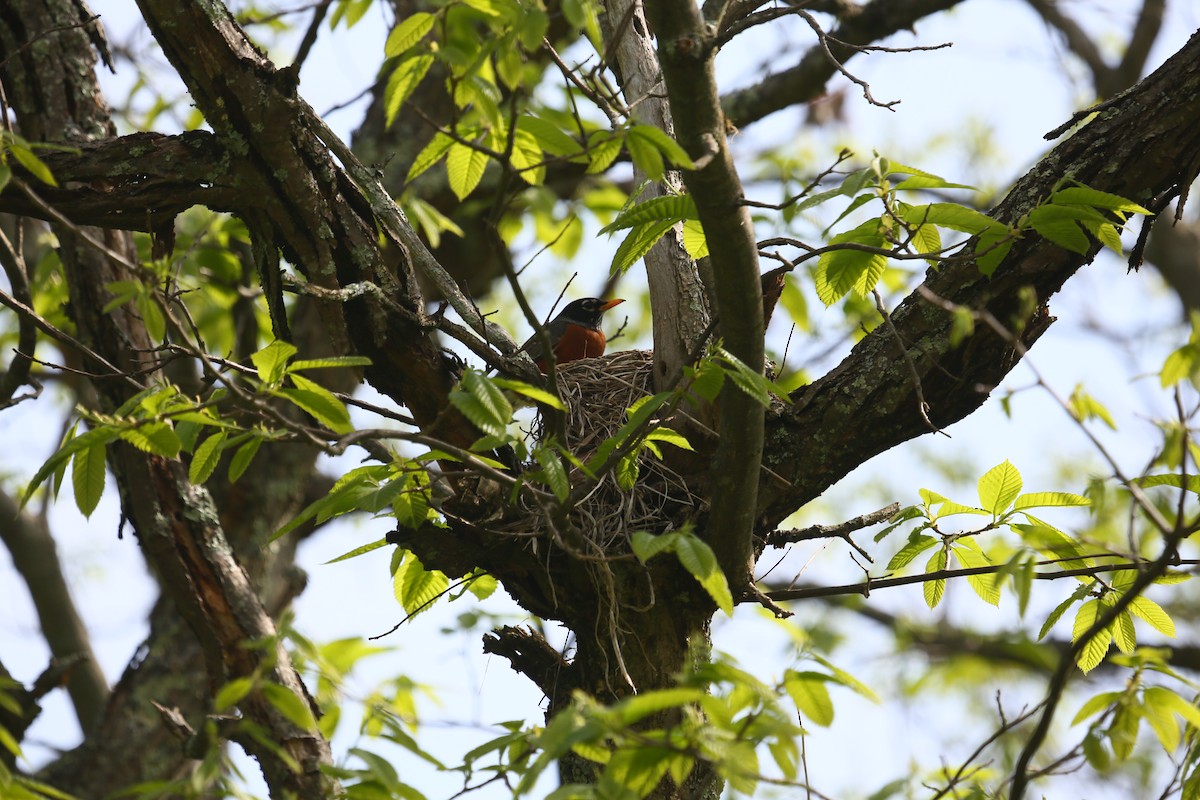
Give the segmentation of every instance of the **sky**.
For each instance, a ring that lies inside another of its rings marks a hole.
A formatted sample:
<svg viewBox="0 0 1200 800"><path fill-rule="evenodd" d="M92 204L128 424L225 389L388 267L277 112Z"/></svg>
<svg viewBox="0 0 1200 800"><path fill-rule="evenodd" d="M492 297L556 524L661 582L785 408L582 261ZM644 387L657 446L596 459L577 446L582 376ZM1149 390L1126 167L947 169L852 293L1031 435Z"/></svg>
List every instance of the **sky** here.
<svg viewBox="0 0 1200 800"><path fill-rule="evenodd" d="M925 21L891 45L955 43L950 49L915 53L875 53L849 63L879 99L902 99L893 111L871 107L848 85L845 126L818 132L802 128L799 111L785 111L739 135L733 146L744 151L783 141L822 165L845 142L864 154L873 149L956 180L973 166L984 166L980 184L1001 186L1019 175L1049 147L1042 137L1088 98L1086 82L1063 77L1064 49L1024 4L1010 0L970 0L951 13ZM1177 312L1149 269L1130 277L1117 259L1102 258L1072 281L1051 307L1062 319L1033 350L1032 360L1064 396L1081 381L1123 421L1122 431L1101 435L1134 471L1147 459L1154 438L1147 414L1167 412L1150 371L1168 351L1170 339L1144 333ZM1007 420L995 403L949 430L951 439L928 438L882 455L852 474L803 512L804 522L834 522L897 501L915 503L918 487L939 488L948 480L929 464L966 459L979 472L1008 458L1023 472L1028 488L1078 492L1078 486L1057 485L1061 459L1087 451L1087 443L1045 393L1024 390L1013 399L1015 420ZM462 744L497 734L485 727L507 719L538 719L541 695L502 660L481 655L478 634L441 636L468 606L444 603L381 642L395 649L366 663L351 690L364 694L377 681L402 673L431 688L440 702L423 704L422 742L449 760L466 749ZM82 519L66 493L49 512L69 578L106 675L114 683L146 633L144 617L155 595L132 536L116 540L117 502L111 490L89 520ZM347 636L372 636L388 630L403 616L392 597L385 551L328 566L323 563L388 531L387 519L335 524L301 547L300 560L311 581L295 605L297 625L308 637L325 641ZM870 777L824 768L813 774L818 787L837 795L844 783L870 789L907 773L913 759L932 767L946 747L936 731L943 709L913 706L904 713L886 713L846 692L834 695L838 717L830 731L808 738L808 756L813 764L840 763L848 750L873 753ZM323 36L301 76L300 92L319 112L345 102L372 80L386 30L374 11L352 31ZM23 585L0 550L0 640L5 664L20 680L33 681L48 657ZM0 474L28 477L52 450L60 432L38 402L0 413ZM717 620L717 647L749 660L752 654L777 651L778 669L787 666L785 640L755 608L740 607L734 621ZM779 64L812 40L796 32L729 47L719 60L724 87L746 82L765 57ZM869 630L838 662L881 692L909 677L910 661L896 675L889 637ZM62 692L45 699L45 712L31 731L26 751L36 763L78 740L79 733ZM846 582L862 575L837 545L800 547L777 574L800 574L802 580ZM1069 4L1111 44L1128 25L1130 2L1090 1ZM1200 25L1200 10L1176 1L1150 63L1155 67ZM450 796L460 785L410 760L397 760L402 776L433 798ZM123 41L137 17L129 0L92 0L115 41ZM588 264L576 264L585 288L602 280L614 241L600 237L586 246ZM950 620L978 620L986 608L963 587L953 588L943 613ZM359 118L361 104L330 115L334 129L347 136ZM500 595L483 604L483 610L519 622L519 608ZM136 79L125 66L116 76L103 75L108 93L119 97ZM991 130L975 151L954 144L973 127ZM1120 348L1088 328L1095 319L1122 333ZM911 613L929 618L916 588L900 601ZM1029 370L1018 369L1005 384L1012 389L1033 383ZM781 351L787 325L772 327L772 346ZM556 291L535 294L540 303L549 304ZM335 752L351 744L344 735L335 742Z"/></svg>

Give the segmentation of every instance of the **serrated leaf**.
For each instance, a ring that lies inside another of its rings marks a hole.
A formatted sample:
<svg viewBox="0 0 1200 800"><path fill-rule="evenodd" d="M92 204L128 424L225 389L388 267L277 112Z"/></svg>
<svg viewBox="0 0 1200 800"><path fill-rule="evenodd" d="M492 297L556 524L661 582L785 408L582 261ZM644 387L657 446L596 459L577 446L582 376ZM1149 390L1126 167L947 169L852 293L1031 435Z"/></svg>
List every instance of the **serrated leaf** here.
<svg viewBox="0 0 1200 800"><path fill-rule="evenodd" d="M1182 476L1176 472L1164 474L1144 476L1134 479L1134 483L1143 488L1148 488L1165 485L1177 488L1183 488L1193 493L1200 494L1200 475L1188 475L1185 483Z"/></svg>
<svg viewBox="0 0 1200 800"><path fill-rule="evenodd" d="M610 166L620 153L624 137L620 132L614 133L598 131L589 138L588 148L584 156L588 164L586 174L597 174L603 172Z"/></svg>
<svg viewBox="0 0 1200 800"><path fill-rule="evenodd" d="M533 456L541 467L541 475L560 503L564 503L569 498L571 488L566 471L556 451L546 447L538 447L533 450Z"/></svg>
<svg viewBox="0 0 1200 800"><path fill-rule="evenodd" d="M675 222L685 220L694 220L698 218L698 212L693 199L689 194L660 196L634 205L621 213L609 224L598 232L604 234L645 224L650 222L663 221Z"/></svg>
<svg viewBox="0 0 1200 800"><path fill-rule="evenodd" d="M404 103L412 94L423 79L434 62L434 55L420 54L408 58L400 62L389 77L385 89L384 95L386 124L390 126L396 119Z"/></svg>
<svg viewBox="0 0 1200 800"><path fill-rule="evenodd" d="M971 587L982 600L994 606L998 606L1001 596L1000 585L996 574L967 575L968 583ZM953 547L954 554L966 568L978 568L992 566L991 562L982 551L972 546L975 542L968 540L962 540Z"/></svg>
<svg viewBox="0 0 1200 800"><path fill-rule="evenodd" d="M311 732L316 730L315 719L307 702L294 692L279 684L267 681L261 684L260 688L265 698L269 704L295 726L303 730Z"/></svg>
<svg viewBox="0 0 1200 800"><path fill-rule="evenodd" d="M489 573L481 572L471 578L465 587L479 600L485 600L493 594L499 587L499 581Z"/></svg>
<svg viewBox="0 0 1200 800"><path fill-rule="evenodd" d="M406 182L410 182L441 160L455 143L451 137L439 131L416 157L406 177Z"/></svg>
<svg viewBox="0 0 1200 800"><path fill-rule="evenodd" d="M460 389L452 391L449 396L451 403L483 433L491 436L502 437L512 417L513 409L500 387L493 381L483 376L475 370L467 370L463 375L460 385Z"/></svg>
<svg viewBox="0 0 1200 800"><path fill-rule="evenodd" d="M682 239L685 250L692 259L700 259L709 256L709 249L706 237L701 222L689 219L682 222Z"/></svg>
<svg viewBox="0 0 1200 800"><path fill-rule="evenodd" d="M287 361L297 353L297 348L289 343L281 340L277 340L251 355L251 360L257 370L260 380L268 384L275 384L282 380L285 373Z"/></svg>
<svg viewBox="0 0 1200 800"><path fill-rule="evenodd" d="M934 580L927 580L922 584L924 599L931 610L937 607L944 595L946 582L944 578ZM945 547L938 549L927 562L925 572L929 573L944 570L947 564L947 555Z"/></svg>
<svg viewBox="0 0 1200 800"><path fill-rule="evenodd" d="M1113 636L1112 627L1107 627L1090 638L1079 653L1077 659L1077 664L1084 673L1089 672L1104 660ZM1072 641L1076 642L1090 630L1105 608L1098 599L1092 599L1082 604L1077 612L1073 628Z"/></svg>
<svg viewBox="0 0 1200 800"><path fill-rule="evenodd" d="M272 394L286 399L312 416L335 433L344 434L353 430L348 411L343 403L322 387L312 383L312 387L300 388L285 388L277 390ZM294 380L300 376L293 376Z"/></svg>
<svg viewBox="0 0 1200 800"><path fill-rule="evenodd" d="M1086 584L1079 587L1067 598L1052 611L1043 624L1037 637L1037 641L1043 639L1050 630L1064 614L1069 607L1083 598L1091 588Z"/></svg>
<svg viewBox="0 0 1200 800"><path fill-rule="evenodd" d="M401 55L422 40L433 28L435 21L434 15L424 12L415 12L393 28L385 43L385 57L392 58Z"/></svg>
<svg viewBox="0 0 1200 800"><path fill-rule="evenodd" d="M227 438L226 431L219 431L208 437L199 445L194 454L189 469L189 481L195 485L202 485L207 481L218 464Z"/></svg>
<svg viewBox="0 0 1200 800"><path fill-rule="evenodd" d="M432 606L433 602L449 588L449 580L445 574L437 570L426 570L416 556L409 551L393 576L393 587L394 595L407 614L414 616Z"/></svg>
<svg viewBox="0 0 1200 800"><path fill-rule="evenodd" d="M651 181L661 181L665 174L665 162L662 154L654 144L647 139L635 134L636 127L625 136L625 145L633 162L635 169Z"/></svg>
<svg viewBox="0 0 1200 800"><path fill-rule="evenodd" d="M886 568L889 572L901 569L913 561L917 555L935 545L938 540L930 536L914 533L909 538L907 542L890 560Z"/></svg>
<svg viewBox="0 0 1200 800"><path fill-rule="evenodd" d="M290 374L299 371L312 369L366 367L373 363L369 357L361 356L334 356L324 358L295 360L288 365L286 372Z"/></svg>
<svg viewBox="0 0 1200 800"><path fill-rule="evenodd" d="M558 397L543 389L517 380L496 377L490 379L494 384L502 389L523 395L541 404L560 411L567 411L567 408Z"/></svg>
<svg viewBox="0 0 1200 800"><path fill-rule="evenodd" d="M737 387L764 406L769 408L772 394L787 404L791 404L791 400L785 392L759 372L752 369L746 364L724 348L717 348L716 356L727 366L724 370Z"/></svg>
<svg viewBox="0 0 1200 800"><path fill-rule="evenodd" d="M546 169L544 154L535 136L519 128L513 134L513 145L510 158L511 163L520 178L530 185L535 186L541 185L544 180Z"/></svg>
<svg viewBox="0 0 1200 800"><path fill-rule="evenodd" d="M375 541L360 546L327 561L322 563L327 565L351 559L356 557L388 545L386 538L382 538Z"/></svg>
<svg viewBox="0 0 1200 800"><path fill-rule="evenodd" d="M1132 616L1127 609L1119 614L1113 626L1113 640L1122 653L1129 654L1136 650L1137 643Z"/></svg>
<svg viewBox="0 0 1200 800"><path fill-rule="evenodd" d="M120 431L119 435L121 439L125 440L144 452L169 458L176 458L182 447L182 443L170 425L164 422L152 422L141 426Z"/></svg>
<svg viewBox="0 0 1200 800"><path fill-rule="evenodd" d="M230 462L229 469L229 479L231 483L236 482L244 473L252 461L263 441L259 436L254 436L238 448Z"/></svg>
<svg viewBox="0 0 1200 800"><path fill-rule="evenodd" d="M634 125L629 130L628 137L645 140L652 144L674 166L685 169L694 169L695 165L682 146L658 127L651 125Z"/></svg>
<svg viewBox="0 0 1200 800"><path fill-rule="evenodd" d="M446 159L447 171L450 187L459 200L463 200L477 187L483 176L488 160L487 154L455 141L449 149Z"/></svg>
<svg viewBox="0 0 1200 800"><path fill-rule="evenodd" d="M75 453L72 463L72 480L75 500L79 511L87 518L94 511L103 493L106 474L106 442L98 441Z"/></svg>
<svg viewBox="0 0 1200 800"><path fill-rule="evenodd" d="M1116 211L1148 215L1153 214L1148 209L1123 197L1082 186L1058 190L1051 197L1051 202L1058 204L1074 204Z"/></svg>
<svg viewBox="0 0 1200 800"><path fill-rule="evenodd" d="M978 491L981 507L997 516L1006 511L1020 493L1023 483L1019 472L1011 462L1007 460L987 471L978 481Z"/></svg>
<svg viewBox="0 0 1200 800"><path fill-rule="evenodd" d="M686 570L693 575L722 611L731 617L733 614L733 599L725 575L721 569L711 548L692 533L682 530L675 546L675 553Z"/></svg>
<svg viewBox="0 0 1200 800"><path fill-rule="evenodd" d="M823 727L828 727L834 719L834 707L826 685L826 676L813 672L797 672L790 670L786 673L784 682L786 690L802 715L814 723Z"/></svg>
<svg viewBox="0 0 1200 800"><path fill-rule="evenodd" d="M610 274L614 275L624 273L648 252L655 243L673 227L674 222L668 221L661 221L634 226L616 250L610 269Z"/></svg>
<svg viewBox="0 0 1200 800"><path fill-rule="evenodd" d="M901 215L902 219L909 224L915 225L924 223L931 224L970 234L981 234L987 231L995 232L1008 230L1006 226L975 210L962 205L951 203L934 203L926 205L910 206Z"/></svg>
<svg viewBox="0 0 1200 800"><path fill-rule="evenodd" d="M1173 639L1176 635L1176 630L1174 622L1164 609L1155 602L1144 596L1138 596L1132 600L1128 608L1131 613L1144 621L1160 633Z"/></svg>
<svg viewBox="0 0 1200 800"><path fill-rule="evenodd" d="M57 182L48 166L23 142L10 138L8 144L8 150L25 169L38 180L50 186L58 186Z"/></svg>
<svg viewBox="0 0 1200 800"><path fill-rule="evenodd" d="M872 690L848 672L836 666L825 658L816 653L812 653L811 657L831 672L831 680L878 704L882 703L880 697Z"/></svg>
<svg viewBox="0 0 1200 800"><path fill-rule="evenodd" d="M1074 494L1062 492L1036 492L1019 495L1014 501L1012 507L1013 511L1030 508L1086 506L1092 504L1088 498Z"/></svg>
<svg viewBox="0 0 1200 800"><path fill-rule="evenodd" d="M1077 218L1072 215L1063 213L1063 208L1052 206L1040 206L1029 213L1029 221L1034 230L1046 239L1063 248L1079 254L1087 253L1091 245L1090 241L1078 224Z"/></svg>
<svg viewBox="0 0 1200 800"><path fill-rule="evenodd" d="M885 271L887 263L886 255L853 249L837 249L821 254L815 274L815 288L819 298L826 306L830 306L852 290L861 296L869 294ZM879 230L880 224L878 219L868 221L852 230L832 237L829 246L853 244L885 249L889 244Z"/></svg>

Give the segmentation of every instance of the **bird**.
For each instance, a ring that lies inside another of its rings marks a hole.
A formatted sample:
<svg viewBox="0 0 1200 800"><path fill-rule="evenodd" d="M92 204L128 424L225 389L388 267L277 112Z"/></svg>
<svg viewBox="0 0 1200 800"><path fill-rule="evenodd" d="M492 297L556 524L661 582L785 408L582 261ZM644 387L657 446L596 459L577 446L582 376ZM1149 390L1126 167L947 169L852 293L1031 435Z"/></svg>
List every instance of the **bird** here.
<svg viewBox="0 0 1200 800"><path fill-rule="evenodd" d="M578 359L600 357L606 350L606 337L600 326L604 312L625 301L621 298L608 300L592 297L572 301L552 320L545 326L552 344L554 360L558 365ZM521 349L532 357L541 372L545 373L547 362L543 338L536 333L523 344Z"/></svg>

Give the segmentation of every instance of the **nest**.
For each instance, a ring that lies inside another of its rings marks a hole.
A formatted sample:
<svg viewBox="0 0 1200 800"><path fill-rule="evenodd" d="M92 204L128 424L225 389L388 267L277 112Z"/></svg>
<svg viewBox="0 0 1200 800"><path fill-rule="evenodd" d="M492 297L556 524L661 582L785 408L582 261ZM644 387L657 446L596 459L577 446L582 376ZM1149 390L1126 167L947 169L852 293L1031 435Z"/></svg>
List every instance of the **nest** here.
<svg viewBox="0 0 1200 800"><path fill-rule="evenodd" d="M639 477L629 491L620 487L611 469L572 511L572 522L599 548L620 547L633 531L643 530L657 534L670 529L681 516L690 517L706 500L691 491L685 479L645 449L639 458ZM556 370L559 393L567 407L566 447L585 464L603 442L615 434L627 420L627 409L639 399L651 393L652 352L633 350L571 362ZM514 531L534 531L545 526L545 511L522 497L502 528ZM529 435L531 445L546 438L550 423L545 414L539 415ZM584 485L591 480L576 467L570 473L571 487Z"/></svg>

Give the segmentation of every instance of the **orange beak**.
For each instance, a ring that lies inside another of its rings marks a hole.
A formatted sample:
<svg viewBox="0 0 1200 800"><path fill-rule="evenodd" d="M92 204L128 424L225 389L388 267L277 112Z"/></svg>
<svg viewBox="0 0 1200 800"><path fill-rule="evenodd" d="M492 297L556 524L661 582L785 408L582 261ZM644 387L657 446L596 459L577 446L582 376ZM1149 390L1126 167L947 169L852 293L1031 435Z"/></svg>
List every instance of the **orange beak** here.
<svg viewBox="0 0 1200 800"><path fill-rule="evenodd" d="M603 304L600 308L601 312L606 311L624 302L624 299L618 298L610 300Z"/></svg>

